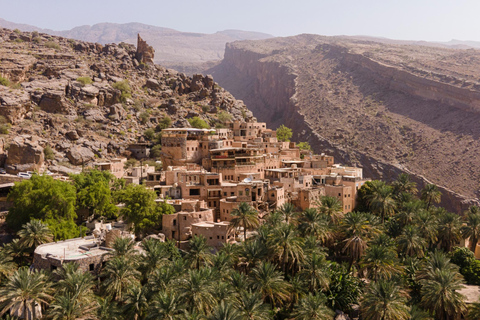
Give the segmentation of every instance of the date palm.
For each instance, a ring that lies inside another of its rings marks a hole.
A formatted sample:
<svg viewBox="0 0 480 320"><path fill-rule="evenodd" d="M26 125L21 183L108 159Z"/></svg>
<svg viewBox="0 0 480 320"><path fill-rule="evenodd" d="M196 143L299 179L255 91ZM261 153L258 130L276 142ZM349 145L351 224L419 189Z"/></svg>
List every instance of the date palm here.
<svg viewBox="0 0 480 320"><path fill-rule="evenodd" d="M421 290L421 305L426 309L434 313L436 320L444 320L453 319L458 316L466 313L465 297L459 293L457 291L463 288L462 280L456 272L446 269L437 269L427 275L429 276L425 279L421 280L422 287Z"/></svg>
<svg viewBox="0 0 480 320"><path fill-rule="evenodd" d="M397 239L397 245L400 253L408 256L421 258L424 256L426 245L425 239L421 237L418 228L412 225L407 225L404 229L401 235Z"/></svg>
<svg viewBox="0 0 480 320"><path fill-rule="evenodd" d="M233 305L227 302L222 301L215 309L212 314L211 314L205 319L212 320L242 320L242 316L240 314Z"/></svg>
<svg viewBox="0 0 480 320"><path fill-rule="evenodd" d="M0 304L4 307L0 312L0 316L4 314L11 309L16 310L19 314L23 315L25 319L35 319L39 316L36 313L36 305L46 305L52 300L51 289L51 285L46 274L43 272L30 271L27 267L22 267L16 270L0 290Z"/></svg>
<svg viewBox="0 0 480 320"><path fill-rule="evenodd" d="M314 295L310 294L299 301L293 312L294 319L301 320L330 320L334 318L335 313L325 305L325 300L319 295Z"/></svg>
<svg viewBox="0 0 480 320"><path fill-rule="evenodd" d="M282 273L276 270L275 265L268 262L261 262L250 272L251 285L253 289L261 294L264 301L271 303L274 308L280 306L289 299L289 291L290 287L289 283L284 280Z"/></svg>
<svg viewBox="0 0 480 320"><path fill-rule="evenodd" d="M203 268L199 270L188 270L187 274L184 278L179 280L177 284L178 289L181 296L184 300L189 309L190 312L198 312L207 314L211 312L216 302L216 301L213 295L213 289L212 285L213 279L211 276L211 269L207 268Z"/></svg>
<svg viewBox="0 0 480 320"><path fill-rule="evenodd" d="M382 223L384 222L386 217L394 214L396 207L396 203L393 197L393 188L387 185L380 185L376 188L375 188L369 198L370 209L375 213L379 215Z"/></svg>
<svg viewBox="0 0 480 320"><path fill-rule="evenodd" d="M78 295L67 292L66 294L62 294L56 295L55 300L51 303L48 315L49 319L58 320L97 319L96 314L98 306L94 301L84 304L84 299L79 299Z"/></svg>
<svg viewBox="0 0 480 320"><path fill-rule="evenodd" d="M6 250L1 250L0 253L0 283L2 283L4 279L8 278L16 269L17 267L15 263L13 262L13 258L9 255L7 254Z"/></svg>
<svg viewBox="0 0 480 320"><path fill-rule="evenodd" d="M422 210L415 216L414 221L415 226L418 228L421 237L425 239L431 248L433 246L437 243L438 237L438 232L437 228L438 222L436 218L433 214L428 211Z"/></svg>
<svg viewBox="0 0 480 320"><path fill-rule="evenodd" d="M343 207L341 202L338 198L330 196L325 196L321 197L320 202L319 211L329 217L332 223L334 224L338 224L338 223L343 217L344 216L343 211Z"/></svg>
<svg viewBox="0 0 480 320"><path fill-rule="evenodd" d="M163 266L168 263L169 254L166 250L164 243L163 243L156 239L150 238L142 241L142 245L143 253L138 257L139 263L139 270L141 271L144 278L147 279L158 267Z"/></svg>
<svg viewBox="0 0 480 320"><path fill-rule="evenodd" d="M325 242L333 237L333 232L329 219L326 215L321 213L317 210L313 208L309 208L302 212L300 214L298 218L298 227L303 236L314 236L323 242Z"/></svg>
<svg viewBox="0 0 480 320"><path fill-rule="evenodd" d="M284 222L288 224L289 223L293 221L297 215L296 209L294 205L292 203L288 202L286 203L285 203L277 210L282 216L284 220Z"/></svg>
<svg viewBox="0 0 480 320"><path fill-rule="evenodd" d="M39 220L33 219L31 221L23 225L21 230L19 230L17 234L20 238L20 245L30 249L33 251L39 245L53 241L53 234L48 227L48 225Z"/></svg>
<svg viewBox="0 0 480 320"><path fill-rule="evenodd" d="M453 246L461 240L461 230L462 224L459 216L457 214L447 212L441 213L438 217L438 238L440 245L445 251L449 252Z"/></svg>
<svg viewBox="0 0 480 320"><path fill-rule="evenodd" d="M469 320L476 320L480 319L480 302L476 302L471 304L468 306L468 313L466 319Z"/></svg>
<svg viewBox="0 0 480 320"><path fill-rule="evenodd" d="M126 257L130 257L136 253L136 250L134 246L135 244L131 238L127 237L117 237L114 242L113 244L114 254L115 257L125 256Z"/></svg>
<svg viewBox="0 0 480 320"><path fill-rule="evenodd" d="M407 306L407 300L408 294L400 287L392 281L380 280L379 281L370 283L370 284L360 302L362 319L369 320L406 320L410 319L410 314L409 309Z"/></svg>
<svg viewBox="0 0 480 320"><path fill-rule="evenodd" d="M104 292L114 300L122 301L129 288L139 285L139 281L141 274L125 256L118 256L120 257L115 257L108 261L103 271L103 275L105 279L102 284Z"/></svg>
<svg viewBox="0 0 480 320"><path fill-rule="evenodd" d="M327 289L330 282L329 264L324 255L318 254L314 252L310 257L309 255L302 266L302 269L299 274L302 279L308 284L309 290L311 292L315 292L319 290Z"/></svg>
<svg viewBox="0 0 480 320"><path fill-rule="evenodd" d="M475 253L475 249L480 238L480 212L476 212L477 209L467 211L465 218L467 224L461 227L461 232L464 239L469 239L469 247L471 251ZM479 208L474 206L472 207Z"/></svg>
<svg viewBox="0 0 480 320"><path fill-rule="evenodd" d="M263 242L257 239L253 239L255 240L250 240L242 243L240 251L240 259L245 267L245 271L248 275L249 270L259 262L266 258L268 252L267 248Z"/></svg>
<svg viewBox="0 0 480 320"><path fill-rule="evenodd" d="M201 266L206 266L211 264L212 259L211 248L207 244L207 239L202 236L194 236L189 240L189 245L190 249L184 259L189 262L190 266L196 269L200 269Z"/></svg>
<svg viewBox="0 0 480 320"><path fill-rule="evenodd" d="M362 260L365 268L369 273L373 275L373 280L376 281L379 279L389 279L395 274L401 272L401 268L398 266L395 252L392 248L378 245L374 245L367 249L366 253Z"/></svg>
<svg viewBox="0 0 480 320"><path fill-rule="evenodd" d="M230 221L229 230L236 230L241 227L243 228L244 238L244 242L247 238L247 230L254 229L258 228L259 224L260 224L258 216L258 212L246 202L241 202L238 207L231 211L232 218Z"/></svg>
<svg viewBox="0 0 480 320"><path fill-rule="evenodd" d="M423 203L418 200L415 200L404 203L399 210L399 212L396 216L397 220L401 223L402 227L413 223L414 220L419 211L423 210Z"/></svg>
<svg viewBox="0 0 480 320"><path fill-rule="evenodd" d="M274 230L268 242L268 247L271 248L274 253L276 258L281 262L283 272L286 274L288 265L292 266L296 263L301 263L304 258L304 254L302 246L303 244L303 239L298 236L296 232L296 228L291 224L284 223Z"/></svg>
<svg viewBox="0 0 480 320"><path fill-rule="evenodd" d="M179 297L174 294L176 293L166 292L160 292L159 294L155 295L149 305L148 311L146 319L165 320L182 320L186 319L186 313L185 306Z"/></svg>
<svg viewBox="0 0 480 320"><path fill-rule="evenodd" d="M411 180L409 175L405 173L401 173L397 178L392 184L395 194L399 195L400 194L405 192L411 194L415 195L418 191L416 182L411 181Z"/></svg>
<svg viewBox="0 0 480 320"><path fill-rule="evenodd" d="M363 213L355 212L351 212L346 214L340 226L342 232L345 238L344 243L343 252L348 252L350 258L349 272L352 265L362 257L366 250L368 242L378 231L376 227L371 225L367 216Z"/></svg>
<svg viewBox="0 0 480 320"><path fill-rule="evenodd" d="M262 298L261 294L257 292L250 292L243 292L236 298L235 303L239 312L243 319L252 320L266 320L270 319L268 306L264 304Z"/></svg>
<svg viewBox="0 0 480 320"><path fill-rule="evenodd" d="M421 191L421 198L427 205L427 209L429 209L432 204L435 203L439 203L441 200L441 193L437 186L433 184L427 184Z"/></svg>
<svg viewBox="0 0 480 320"><path fill-rule="evenodd" d="M135 320L139 319L143 319L148 307L148 290L146 287L136 286L132 286L124 297L124 305L123 307L124 313L128 319L133 319Z"/></svg>

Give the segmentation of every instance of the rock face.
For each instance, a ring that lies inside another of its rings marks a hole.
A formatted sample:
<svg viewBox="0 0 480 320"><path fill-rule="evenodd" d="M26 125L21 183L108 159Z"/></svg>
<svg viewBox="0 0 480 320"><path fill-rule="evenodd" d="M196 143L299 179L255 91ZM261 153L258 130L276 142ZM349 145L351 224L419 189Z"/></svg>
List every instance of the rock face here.
<svg viewBox="0 0 480 320"><path fill-rule="evenodd" d="M15 174L22 171L32 171L39 170L42 166L44 162L44 158L43 147L39 143L39 138L35 136L18 136L11 141L8 151L8 156L6 162L6 172Z"/></svg>
<svg viewBox="0 0 480 320"><path fill-rule="evenodd" d="M7 162L11 172L35 169L44 160L30 142L12 141L19 136L36 136L40 142L38 149L48 144L54 150L46 163L53 166L60 162L69 161L75 165L94 160L94 155L100 158L111 158L128 155L127 147L142 138L147 128L155 129L158 123L165 120L170 123L188 123L186 118L198 116L213 126L218 122L217 112L221 110L231 114L233 119L253 118L242 102L235 100L232 95L217 85L211 76L197 75L193 78L157 65L152 65L154 50L139 37L139 47L124 43L103 45L72 40L39 33L18 33L5 29L0 29L0 75L10 81L10 87L0 85L0 113L6 120L0 118L0 128L4 135L8 128L9 132L3 139L6 145L11 144ZM0 164L7 153L0 149ZM16 41L21 36L30 41ZM154 144L153 139L146 144ZM20 170L15 167L24 166Z"/></svg>
<svg viewBox="0 0 480 320"><path fill-rule="evenodd" d="M155 51L153 47L147 44L147 42L143 40L138 33L137 44L136 58L139 62L147 64L154 64L154 55Z"/></svg>
<svg viewBox="0 0 480 320"><path fill-rule="evenodd" d="M480 53L476 51L389 44L310 35L251 42L237 42L227 45L224 60L219 66L209 70L220 84L246 103L257 118L274 128L284 124L293 129L295 141L308 141L317 152L326 152L334 155L339 163L363 166L366 177L394 180L400 172L410 173L422 187L427 182L442 186L444 206L459 212L478 198L480 187L480 160L477 155L480 151L480 81Z"/></svg>

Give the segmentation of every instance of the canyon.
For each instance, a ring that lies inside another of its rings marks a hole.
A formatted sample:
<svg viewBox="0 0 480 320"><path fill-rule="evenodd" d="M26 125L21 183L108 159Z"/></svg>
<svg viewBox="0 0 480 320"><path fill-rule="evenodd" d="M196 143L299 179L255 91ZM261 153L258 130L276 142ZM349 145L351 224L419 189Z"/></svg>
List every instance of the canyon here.
<svg viewBox="0 0 480 320"><path fill-rule="evenodd" d="M334 155L339 162L363 167L367 177L394 180L400 172L412 174L420 187L427 183L434 183L442 187L444 205L453 211L460 212L473 203L478 203L480 184L479 160L480 112L480 53L473 49L458 49L397 43L387 43L343 37L328 37L304 34L299 36L255 41L240 41L227 44L224 59L220 64L206 71L237 98L242 99L257 118L275 129L283 123L294 130L294 141L308 141L316 151Z"/></svg>

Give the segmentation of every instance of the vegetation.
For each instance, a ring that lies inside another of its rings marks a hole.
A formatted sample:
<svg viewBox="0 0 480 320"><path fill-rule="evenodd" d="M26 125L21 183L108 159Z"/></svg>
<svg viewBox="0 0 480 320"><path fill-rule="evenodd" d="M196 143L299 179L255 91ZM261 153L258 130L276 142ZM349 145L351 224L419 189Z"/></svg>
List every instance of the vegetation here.
<svg viewBox="0 0 480 320"><path fill-rule="evenodd" d="M48 145L46 145L43 151L46 160L53 160L55 159L55 155L53 149Z"/></svg>
<svg viewBox="0 0 480 320"><path fill-rule="evenodd" d="M4 86L8 86L10 85L10 81L6 78L0 76L0 85Z"/></svg>
<svg viewBox="0 0 480 320"><path fill-rule="evenodd" d="M309 143L307 142L299 142L297 145L297 146L300 150L304 150L311 151L312 149Z"/></svg>
<svg viewBox="0 0 480 320"><path fill-rule="evenodd" d="M279 128L276 129L277 139L284 142L286 141L290 141L290 139L292 136L292 130L282 124Z"/></svg>
<svg viewBox="0 0 480 320"><path fill-rule="evenodd" d="M82 83L80 84L85 85L92 84L93 83L92 79L89 77L83 76L85 77L80 77L76 79L76 81Z"/></svg>
<svg viewBox="0 0 480 320"><path fill-rule="evenodd" d="M128 80L124 80L122 81L118 81L112 85L113 88L121 91L121 101L124 102L128 99L131 98L131 93L132 91L129 83Z"/></svg>
<svg viewBox="0 0 480 320"><path fill-rule="evenodd" d="M154 193L138 185L125 186L107 173L91 170L72 176L72 182L56 182L49 177L36 176L16 184L12 191L14 206L6 218L10 226L18 229L17 239L0 249L0 312L6 315L11 307L31 314L37 302L48 319L309 319L333 319L335 309L350 313L353 305L359 305L360 319L452 319L460 315L467 319L479 319L480 302L468 308L459 290L464 282L479 284L480 267L470 248L455 248L459 239L468 237L475 242L477 207L471 207L466 214L464 223L456 216L437 206L432 198L415 196L416 185L403 175L390 185L376 180L366 184L360 190L360 205L365 211L344 213L336 197L319 198L318 207L299 212L292 204L286 204L262 217L267 223L261 223L256 210L244 202L232 212L231 230L243 234L238 244L227 244L215 253L207 244L207 239L196 235L191 238L186 252L177 249L175 243L148 239L141 242L143 254L138 254L131 239L118 238L114 245L115 250L103 267L99 279L71 264L66 264L52 274L48 271L32 271L25 267L31 263L34 247L58 237L58 226L50 224L52 215L60 221L76 210L88 210L89 214L106 215L110 206L120 202L124 204L120 213L126 221L132 223L137 234L156 233L163 214L171 214L174 208L164 203L156 205Z"/></svg>
<svg viewBox="0 0 480 320"><path fill-rule="evenodd" d="M61 48L59 44L54 41L48 41L44 44L45 46L45 47L57 50L60 50Z"/></svg>
<svg viewBox="0 0 480 320"><path fill-rule="evenodd" d="M204 120L196 116L192 118L187 119L189 120L188 121L193 128L204 129L209 129L210 127Z"/></svg>

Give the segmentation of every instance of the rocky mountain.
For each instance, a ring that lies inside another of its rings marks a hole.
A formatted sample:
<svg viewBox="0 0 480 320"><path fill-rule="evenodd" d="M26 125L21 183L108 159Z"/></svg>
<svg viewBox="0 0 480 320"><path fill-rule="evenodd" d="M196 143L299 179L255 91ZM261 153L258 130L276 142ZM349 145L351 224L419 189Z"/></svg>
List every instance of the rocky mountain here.
<svg viewBox="0 0 480 320"><path fill-rule="evenodd" d="M192 74L199 70L212 65L211 61L218 61L222 59L226 43L238 40L254 40L271 38L272 36L264 33L235 30L227 30L209 34L182 32L172 29L137 23L118 24L114 23L101 23L90 26L79 26L70 30L58 31L37 28L29 25L13 23L0 18L0 27L25 31L36 31L73 39L103 44L124 42L132 44L136 44L138 33L156 50L155 63L160 64L165 67L188 72Z"/></svg>
<svg viewBox="0 0 480 320"><path fill-rule="evenodd" d="M196 75L192 77L151 63L153 49L139 37L137 47L125 43L104 45L51 36L36 32L24 32L0 29L0 156L8 172L15 173L19 171L34 170L45 166L79 165L98 158L110 158L128 154L128 145L141 141L152 140L152 135L145 134L147 130L169 122L175 127L190 126L186 119L197 116L214 126L219 111L229 113L232 119L248 118L252 116L243 103L218 86L211 76ZM50 159L45 159L47 145L49 147Z"/></svg>
<svg viewBox="0 0 480 320"><path fill-rule="evenodd" d="M480 191L480 125L480 51L472 49L464 50L440 47L386 43L342 37L328 37L313 35L301 35L293 37L236 42L227 45L223 63L209 70L220 84L246 103L257 118L276 129L281 123L293 128L295 141L308 141L317 152L333 153L340 162L364 167L366 177L392 179L402 172L412 173L421 184L429 181L444 187L444 204L453 210L461 211L468 199L477 199Z"/></svg>

